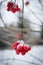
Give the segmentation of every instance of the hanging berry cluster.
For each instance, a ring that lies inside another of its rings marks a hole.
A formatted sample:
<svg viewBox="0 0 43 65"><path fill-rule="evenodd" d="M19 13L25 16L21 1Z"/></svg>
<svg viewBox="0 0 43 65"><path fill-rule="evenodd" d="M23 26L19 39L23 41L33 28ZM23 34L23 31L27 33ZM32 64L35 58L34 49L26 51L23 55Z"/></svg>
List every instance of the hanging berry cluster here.
<svg viewBox="0 0 43 65"><path fill-rule="evenodd" d="M17 12L21 11L20 10L20 8L18 7L19 6L11 2L8 2L7 7L7 11L10 11L14 13Z"/></svg>
<svg viewBox="0 0 43 65"><path fill-rule="evenodd" d="M29 51L32 50L30 49L32 48L26 45L24 45L24 41L23 40L19 40L19 43L18 41L14 43L11 45L16 52L16 54L20 54L20 52L23 56L24 55ZM13 13L20 12L21 10L18 5L12 2L8 2L7 7L7 11L11 11ZM19 34L18 33L18 37L21 37L23 35ZM30 2L26 2L25 5L27 6L29 3Z"/></svg>
<svg viewBox="0 0 43 65"><path fill-rule="evenodd" d="M17 41L18 42L13 43L12 46L13 48L16 52L16 54L20 54L20 52L23 56L24 55L29 51L31 50L31 47L28 46L23 44L22 43ZM22 41L22 40L21 39L21 41ZM24 41L23 40L23 42L24 42ZM21 44L20 45L20 43L21 43Z"/></svg>
<svg viewBox="0 0 43 65"><path fill-rule="evenodd" d="M7 11L11 11L13 13L20 12L21 10L18 5L12 2L8 2L7 5ZM29 3L28 0L25 4L26 6L30 4Z"/></svg>

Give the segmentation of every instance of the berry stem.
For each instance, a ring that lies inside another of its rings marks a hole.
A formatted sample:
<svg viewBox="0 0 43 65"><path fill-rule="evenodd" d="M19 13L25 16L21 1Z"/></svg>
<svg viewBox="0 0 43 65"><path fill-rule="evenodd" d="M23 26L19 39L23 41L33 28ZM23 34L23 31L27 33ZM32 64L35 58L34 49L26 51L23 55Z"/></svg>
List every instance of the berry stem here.
<svg viewBox="0 0 43 65"><path fill-rule="evenodd" d="M24 0L22 0L22 23L21 34L21 39L23 39L23 21L24 9Z"/></svg>

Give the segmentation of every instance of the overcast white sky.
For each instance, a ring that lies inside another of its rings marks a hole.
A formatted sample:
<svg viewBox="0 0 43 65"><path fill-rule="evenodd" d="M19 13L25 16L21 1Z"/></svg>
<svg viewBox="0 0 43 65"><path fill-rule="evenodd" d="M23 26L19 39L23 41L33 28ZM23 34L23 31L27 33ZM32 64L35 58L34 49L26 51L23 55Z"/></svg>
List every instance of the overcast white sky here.
<svg viewBox="0 0 43 65"><path fill-rule="evenodd" d="M41 6L39 2L39 0L24 0L24 2L29 1L30 3L28 6L24 6L24 16L26 18L29 20L40 25L41 25L41 21L43 22L43 8ZM2 16L5 23L7 24L14 23L16 25L18 21L18 13L13 14L12 12L8 12L7 9L6 9L7 7L6 7L7 6L7 2L11 0L7 0L6 2L4 2L1 7L1 14L2 14ZM33 29L40 30L40 26L34 25L34 24L31 24L31 26ZM16 3L18 3L19 6L21 8L22 7L22 0L17 0L17 2ZM3 24L0 18L0 26L3 26ZM43 0L41 0L43 6ZM36 14L36 16L32 12L34 12ZM0 2L4 0L0 0ZM36 18L38 17L39 19ZM30 11L30 10L32 10ZM31 12L31 11L33 11ZM36 16L38 16L36 17ZM40 21L40 20L42 20ZM14 0L13 1L14 1ZM40 19L40 20L39 19Z"/></svg>

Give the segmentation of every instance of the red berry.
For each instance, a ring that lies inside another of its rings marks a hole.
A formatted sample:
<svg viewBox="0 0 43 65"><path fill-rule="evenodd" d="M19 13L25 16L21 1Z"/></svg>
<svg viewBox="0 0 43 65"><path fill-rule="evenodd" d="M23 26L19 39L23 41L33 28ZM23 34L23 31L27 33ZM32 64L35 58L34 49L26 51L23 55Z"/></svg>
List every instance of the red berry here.
<svg viewBox="0 0 43 65"><path fill-rule="evenodd" d="M31 46L30 48L29 46L27 51L30 51L31 50Z"/></svg>
<svg viewBox="0 0 43 65"><path fill-rule="evenodd" d="M21 10L20 9L18 6L18 5L15 5L14 7L16 10L16 12Z"/></svg>
<svg viewBox="0 0 43 65"><path fill-rule="evenodd" d="M19 43L20 42L16 42L11 45L16 46L19 44Z"/></svg>
<svg viewBox="0 0 43 65"><path fill-rule="evenodd" d="M27 53L24 51L22 51L21 54L24 55Z"/></svg>
<svg viewBox="0 0 43 65"><path fill-rule="evenodd" d="M19 9L18 5L16 5L16 11L20 11L20 7Z"/></svg>
<svg viewBox="0 0 43 65"><path fill-rule="evenodd" d="M12 46L14 50L16 50L19 43L17 42L14 43L10 46Z"/></svg>
<svg viewBox="0 0 43 65"><path fill-rule="evenodd" d="M27 46L24 46L24 50L27 50Z"/></svg>
<svg viewBox="0 0 43 65"><path fill-rule="evenodd" d="M17 48L16 53L17 54L21 53L20 52Z"/></svg>
<svg viewBox="0 0 43 65"><path fill-rule="evenodd" d="M26 6L30 4L29 3L28 0L25 4Z"/></svg>
<svg viewBox="0 0 43 65"><path fill-rule="evenodd" d="M19 46L18 49L20 52L23 50L23 46Z"/></svg>
<svg viewBox="0 0 43 65"><path fill-rule="evenodd" d="M11 12L15 13L16 11L17 10L13 7L11 7Z"/></svg>
<svg viewBox="0 0 43 65"><path fill-rule="evenodd" d="M31 47L24 46L24 50L27 52L31 50Z"/></svg>
<svg viewBox="0 0 43 65"><path fill-rule="evenodd" d="M7 7L12 7L14 4L12 2L8 2Z"/></svg>
<svg viewBox="0 0 43 65"><path fill-rule="evenodd" d="M21 33L18 33L17 36L20 37L21 37Z"/></svg>

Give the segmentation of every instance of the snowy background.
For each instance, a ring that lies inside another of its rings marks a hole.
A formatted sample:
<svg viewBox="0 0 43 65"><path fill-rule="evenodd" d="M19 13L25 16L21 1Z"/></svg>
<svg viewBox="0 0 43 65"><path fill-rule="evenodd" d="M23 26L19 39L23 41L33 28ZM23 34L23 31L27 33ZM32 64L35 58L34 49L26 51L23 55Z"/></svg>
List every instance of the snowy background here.
<svg viewBox="0 0 43 65"><path fill-rule="evenodd" d="M23 56L21 54L20 55L16 55L14 50L8 50L7 48L6 50L0 50L0 65L43 65L43 46L34 46L32 47L32 50L25 55ZM31 21L31 22L36 23L36 24L32 24L30 23L31 28L35 30L41 30L41 26L43 21L43 0L27 0L28 1L31 3L27 7L25 6L25 8L24 8L24 18L26 18L28 20ZM10 25L11 23L15 24L16 27L18 21L20 21L18 20L19 13L15 13L14 15L12 12L9 12L6 10L7 2L11 0L6 0L4 3L2 3L2 5L0 7L2 8L0 9L1 14L4 21L8 25ZM19 4L19 7L22 7L21 3L22 4L21 0L17 0L17 2L15 2ZM0 26L4 26L0 18ZM0 2L4 0L0 0ZM40 3L40 1L42 2ZM38 24L37 26L36 24ZM26 1L26 0L23 1ZM13 1L14 1L14 0ZM27 17L27 18L26 17Z"/></svg>
<svg viewBox="0 0 43 65"><path fill-rule="evenodd" d="M43 65L43 46L36 46L32 47L32 50L25 55L24 56L20 54L18 55L16 54L14 50L7 50L9 49L5 50L0 50L0 65Z"/></svg>

